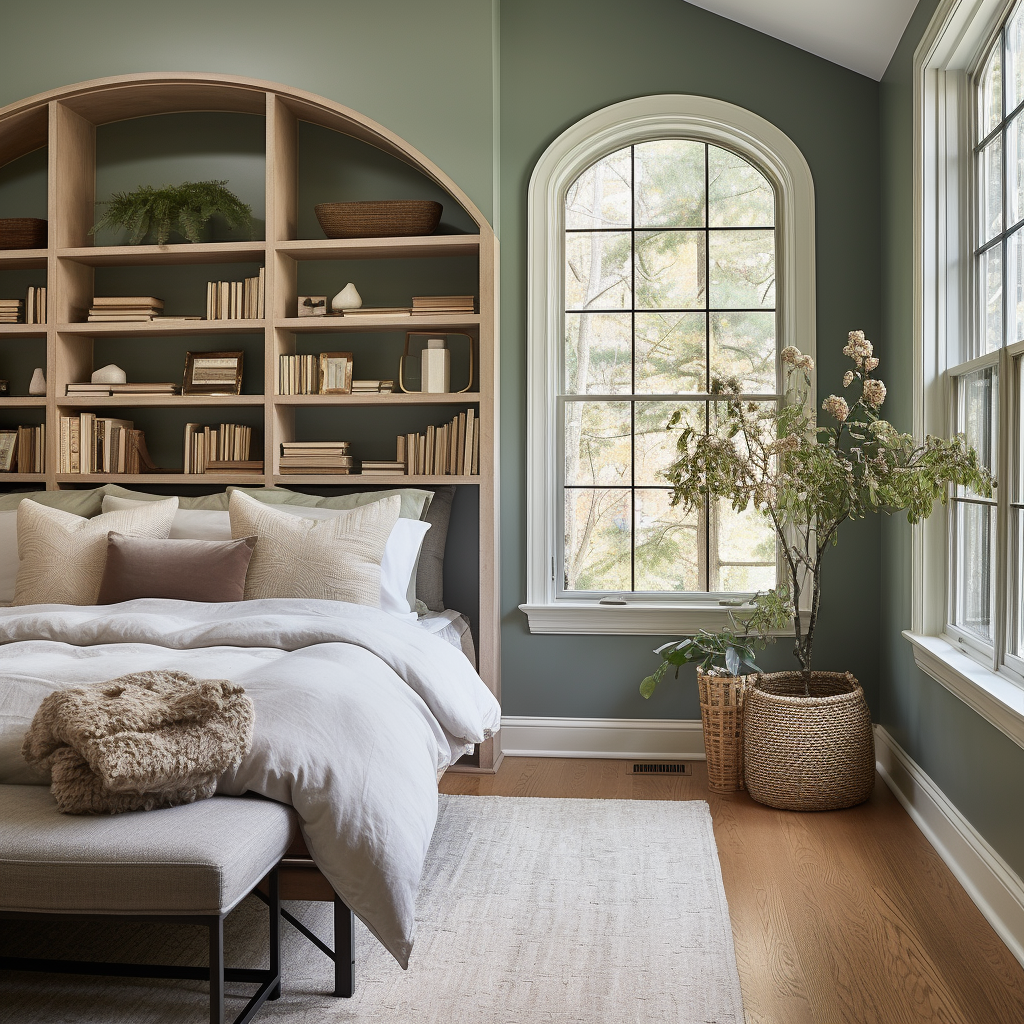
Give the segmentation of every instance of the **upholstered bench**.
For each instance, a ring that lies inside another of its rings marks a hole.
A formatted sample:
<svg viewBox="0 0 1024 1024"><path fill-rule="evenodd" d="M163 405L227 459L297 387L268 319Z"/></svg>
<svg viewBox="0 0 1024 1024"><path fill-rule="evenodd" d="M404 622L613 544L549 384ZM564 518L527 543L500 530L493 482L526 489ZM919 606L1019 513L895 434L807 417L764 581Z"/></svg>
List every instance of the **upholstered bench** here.
<svg viewBox="0 0 1024 1024"><path fill-rule="evenodd" d="M210 1024L224 1024L224 980L258 983L259 987L234 1024L243 1024L251 1019L265 1000L280 995L280 902L276 867L298 831L295 813L286 806L259 798L216 797L179 807L107 816L71 816L61 814L46 787L0 785L0 918L106 918L124 915L140 920L203 924L209 927L209 968L0 957L0 969L167 978L210 979ZM270 911L270 969L224 969L223 918L268 875L267 901Z"/></svg>

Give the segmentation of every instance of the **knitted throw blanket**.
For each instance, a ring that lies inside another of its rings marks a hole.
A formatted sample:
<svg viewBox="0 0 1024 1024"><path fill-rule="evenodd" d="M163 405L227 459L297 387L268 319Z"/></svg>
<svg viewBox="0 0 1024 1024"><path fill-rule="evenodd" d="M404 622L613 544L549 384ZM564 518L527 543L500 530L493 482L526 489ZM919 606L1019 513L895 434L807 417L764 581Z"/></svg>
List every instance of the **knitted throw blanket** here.
<svg viewBox="0 0 1024 1024"><path fill-rule="evenodd" d="M31 766L51 772L51 790L62 812L71 814L108 813L173 806L213 796L219 775L240 763L251 747L254 719L253 703L241 687L224 680L200 680L181 672L161 670L128 674L107 682L66 689L50 694L41 703L23 743L22 754Z"/></svg>

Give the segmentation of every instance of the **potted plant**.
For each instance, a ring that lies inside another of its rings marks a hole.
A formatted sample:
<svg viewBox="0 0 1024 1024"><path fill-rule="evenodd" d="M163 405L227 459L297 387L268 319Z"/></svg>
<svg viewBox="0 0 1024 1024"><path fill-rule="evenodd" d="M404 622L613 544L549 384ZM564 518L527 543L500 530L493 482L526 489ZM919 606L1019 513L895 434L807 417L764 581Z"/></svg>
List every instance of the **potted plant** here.
<svg viewBox="0 0 1024 1024"><path fill-rule="evenodd" d="M862 331L851 332L843 352L854 364L844 375L842 387L860 390L852 404L839 395L828 395L821 407L835 423L819 427L810 400L812 359L791 346L781 352L786 380L786 400L778 405L742 401L736 379L713 379L711 393L720 396L715 430L703 434L686 425L679 431L676 459L666 473L673 488L672 502L687 510L700 508L706 497L728 500L736 512L755 507L774 527L785 570L785 590L779 587L779 600L788 604L795 634L794 653L800 670L759 675L744 699L744 770L747 791L760 802L789 809L835 809L863 802L870 794L874 779L873 735L863 691L851 674L812 670L813 643L818 619L823 558L844 522L878 511L905 511L911 524L929 516L936 501L946 502L950 486L962 486L987 497L993 481L961 433L947 440L930 435L920 444L879 416L887 388L874 374L880 362ZM668 426L673 430L681 420L677 413Z"/></svg>
<svg viewBox="0 0 1024 1024"><path fill-rule="evenodd" d="M739 623L734 612L731 616L732 626L713 633L702 629L693 636L664 644L655 651L663 660L656 670L642 681L639 691L648 699L670 667L674 666L676 679L683 664L696 664L709 789L718 792L733 792L744 788L742 713L748 677L741 673L744 666L755 674L761 672L755 661L755 649L762 649L775 639L771 632L784 626L788 617L788 605L783 591L756 594L746 615Z"/></svg>
<svg viewBox="0 0 1024 1024"><path fill-rule="evenodd" d="M171 230L176 230L191 243L202 242L202 229L215 214L222 217L231 228L243 228L252 232L252 209L225 187L227 180L210 180L163 187L141 186L133 191L114 193L111 200L104 204L108 207L106 214L90 231L92 235L103 228L123 228L129 232L129 244L139 244L152 231L156 233L156 243L161 246L167 243Z"/></svg>

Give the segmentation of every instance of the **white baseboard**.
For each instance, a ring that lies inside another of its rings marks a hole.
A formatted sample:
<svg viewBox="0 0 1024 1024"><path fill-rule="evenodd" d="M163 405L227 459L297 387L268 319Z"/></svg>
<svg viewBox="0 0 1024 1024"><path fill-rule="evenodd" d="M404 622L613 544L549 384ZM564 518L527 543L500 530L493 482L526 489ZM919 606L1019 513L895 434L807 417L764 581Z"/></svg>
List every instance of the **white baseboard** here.
<svg viewBox="0 0 1024 1024"><path fill-rule="evenodd" d="M503 717L501 725L501 750L506 756L687 759L705 759L701 720L651 720L570 718Z"/></svg>
<svg viewBox="0 0 1024 1024"><path fill-rule="evenodd" d="M1024 882L884 728L875 725L877 768L891 790L962 885L1016 959L1024 966Z"/></svg>

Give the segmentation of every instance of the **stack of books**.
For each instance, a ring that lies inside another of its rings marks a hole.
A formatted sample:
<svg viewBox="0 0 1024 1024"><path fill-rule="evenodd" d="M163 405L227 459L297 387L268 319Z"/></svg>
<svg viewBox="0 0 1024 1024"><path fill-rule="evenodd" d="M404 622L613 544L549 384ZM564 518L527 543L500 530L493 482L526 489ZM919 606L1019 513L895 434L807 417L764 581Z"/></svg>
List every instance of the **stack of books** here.
<svg viewBox="0 0 1024 1024"><path fill-rule="evenodd" d="M413 296L411 314L415 316L428 316L452 314L473 314L475 310L475 296Z"/></svg>
<svg viewBox="0 0 1024 1024"><path fill-rule="evenodd" d="M343 310L340 315L347 317L379 317L400 319L409 317L410 307L364 307Z"/></svg>
<svg viewBox="0 0 1024 1024"><path fill-rule="evenodd" d="M279 379L278 394L284 395L315 394L319 393L319 360L317 355L280 355L279 360Z"/></svg>
<svg viewBox="0 0 1024 1024"><path fill-rule="evenodd" d="M474 410L470 408L454 417L451 422L438 427L428 426L423 434L411 433L397 436L397 459L404 466L406 475L475 475L479 473L479 426Z"/></svg>
<svg viewBox="0 0 1024 1024"><path fill-rule="evenodd" d="M20 323L22 319L23 305L23 301L19 299L0 299L0 323Z"/></svg>
<svg viewBox="0 0 1024 1024"><path fill-rule="evenodd" d="M88 322L148 322L160 316L164 307L164 300L154 297L94 297L88 316Z"/></svg>
<svg viewBox="0 0 1024 1024"><path fill-rule="evenodd" d="M280 474L341 475L351 474L353 463L349 442L281 442Z"/></svg>
<svg viewBox="0 0 1024 1024"><path fill-rule="evenodd" d="M362 460L361 465L361 474L364 476L381 476L404 475L406 471L404 461L370 460Z"/></svg>
<svg viewBox="0 0 1024 1024"><path fill-rule="evenodd" d="M25 304L25 324L43 324L47 323L46 304L47 291L46 287L28 286Z"/></svg>
<svg viewBox="0 0 1024 1024"><path fill-rule="evenodd" d="M249 319L263 319L265 315L265 268L261 267L257 276L239 281L208 281L206 312L206 320Z"/></svg>
<svg viewBox="0 0 1024 1024"><path fill-rule="evenodd" d="M145 446L144 432L135 429L132 420L99 417L94 413L84 412L76 416L62 416L60 420L61 433L58 461L58 472L87 474L110 473L140 473L142 462L151 465Z"/></svg>
<svg viewBox="0 0 1024 1024"><path fill-rule="evenodd" d="M352 394L389 394L393 392L394 388L394 380L353 380L351 388Z"/></svg>
<svg viewBox="0 0 1024 1024"><path fill-rule="evenodd" d="M181 385L172 382L108 383L98 383L82 382L66 384L66 395L85 395L97 397L111 397L115 395L140 394L173 395L180 391Z"/></svg>
<svg viewBox="0 0 1024 1024"><path fill-rule="evenodd" d="M45 469L45 424L37 426L21 426L17 427L16 456L17 473L43 473Z"/></svg>
<svg viewBox="0 0 1024 1024"><path fill-rule="evenodd" d="M184 461L183 473L188 474L201 474L233 471L247 473L262 472L263 461L250 460L252 427L236 424L220 424L216 427L204 426L197 423L186 423L184 435Z"/></svg>

